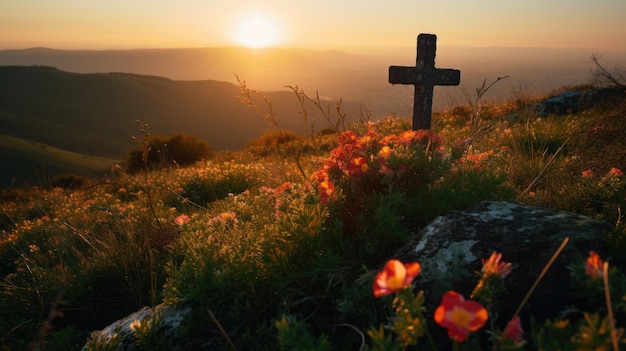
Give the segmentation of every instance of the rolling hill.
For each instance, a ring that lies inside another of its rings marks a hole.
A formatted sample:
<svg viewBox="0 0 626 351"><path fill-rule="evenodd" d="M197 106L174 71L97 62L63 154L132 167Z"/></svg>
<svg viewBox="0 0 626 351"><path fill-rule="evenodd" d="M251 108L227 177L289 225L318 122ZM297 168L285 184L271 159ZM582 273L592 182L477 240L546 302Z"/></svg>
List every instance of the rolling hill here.
<svg viewBox="0 0 626 351"><path fill-rule="evenodd" d="M118 159L123 158L127 150L134 145L132 137L140 134L136 120L147 123L151 134L170 135L176 131L195 135L209 143L213 150L240 149L248 142L272 128L256 112L239 101L235 97L241 95L236 85L217 81L176 81L160 77L121 73L105 73L85 74L69 73L52 67L34 66L0 66L0 135L17 138L84 155ZM305 129L296 94L284 91L263 93L271 100L280 124L283 128L304 133ZM344 103L343 107L350 116L357 116L360 107L355 104ZM17 162L16 147L9 151L5 144L3 148L3 159L12 154L11 162ZM322 117L318 125L323 128Z"/></svg>

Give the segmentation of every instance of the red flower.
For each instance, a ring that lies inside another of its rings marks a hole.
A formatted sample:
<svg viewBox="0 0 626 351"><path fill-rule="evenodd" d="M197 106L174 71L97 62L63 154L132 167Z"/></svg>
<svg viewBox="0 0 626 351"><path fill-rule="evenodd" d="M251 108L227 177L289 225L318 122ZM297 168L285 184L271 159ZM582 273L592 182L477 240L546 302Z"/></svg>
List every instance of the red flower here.
<svg viewBox="0 0 626 351"><path fill-rule="evenodd" d="M588 257L586 261L585 270L588 275L594 280L602 277L603 273L603 262L595 251L590 251L590 255Z"/></svg>
<svg viewBox="0 0 626 351"><path fill-rule="evenodd" d="M335 201L336 199L335 187L334 187L333 183L327 179L319 183L317 188L321 201L322 204L325 205L329 202Z"/></svg>
<svg viewBox="0 0 626 351"><path fill-rule="evenodd" d="M486 275L491 275L489 274L498 275L502 280L511 273L512 267L511 263L504 262L500 262L502 254L494 251L491 255L488 260L482 259L483 266L481 271Z"/></svg>
<svg viewBox="0 0 626 351"><path fill-rule="evenodd" d="M373 286L373 293L375 297L382 297L409 287L414 279L421 273L421 267L419 263L415 262L404 264L398 260L392 259L387 262L383 270L377 274Z"/></svg>
<svg viewBox="0 0 626 351"><path fill-rule="evenodd" d="M582 178L589 178L593 175L593 171L590 169L588 169L582 172Z"/></svg>
<svg viewBox="0 0 626 351"><path fill-rule="evenodd" d="M357 157L352 159L351 159L349 163L348 170L349 173L355 175L360 175L365 173L369 170L369 166L365 157Z"/></svg>
<svg viewBox="0 0 626 351"><path fill-rule="evenodd" d="M521 321L519 316L516 317L509 321L503 333L505 337L512 340L516 342L521 342L523 339L523 330L521 325Z"/></svg>
<svg viewBox="0 0 626 351"><path fill-rule="evenodd" d="M465 300L462 295L454 291L449 291L443 296L441 305L435 310L434 318L436 323L448 330L448 334L450 338L458 342L463 342L468 336L470 332L476 331L483 327L488 319L488 312L484 306L477 302L472 300Z"/></svg>
<svg viewBox="0 0 626 351"><path fill-rule="evenodd" d="M624 174L620 169L613 167L612 167L610 171L610 174L614 176L623 176Z"/></svg>

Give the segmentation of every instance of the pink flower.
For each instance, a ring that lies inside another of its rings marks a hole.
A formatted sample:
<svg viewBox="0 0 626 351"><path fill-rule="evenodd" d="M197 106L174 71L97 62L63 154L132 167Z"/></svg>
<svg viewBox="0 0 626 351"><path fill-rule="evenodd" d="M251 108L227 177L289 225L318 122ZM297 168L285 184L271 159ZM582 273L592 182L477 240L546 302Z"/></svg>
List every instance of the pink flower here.
<svg viewBox="0 0 626 351"><path fill-rule="evenodd" d="M449 291L443 296L441 305L435 310L434 319L436 323L448 330L448 334L450 338L458 342L464 342L470 333L476 331L483 327L489 318L487 309L476 301L470 300L465 300L462 295L454 291Z"/></svg>
<svg viewBox="0 0 626 351"><path fill-rule="evenodd" d="M588 275L594 280L602 277L603 273L603 262L595 251L591 251L586 261L585 270Z"/></svg>
<svg viewBox="0 0 626 351"><path fill-rule="evenodd" d="M491 274L496 275L503 279L511 273L512 269L512 264L505 262L500 262L502 254L494 251L491 255L488 260L482 259L483 266L482 271L485 276Z"/></svg>
<svg viewBox="0 0 626 351"><path fill-rule="evenodd" d="M394 292L400 291L409 287L414 279L421 273L421 267L419 263L415 262L404 264L398 260L392 259L387 262L383 270L377 274L373 286L373 293L375 297L380 297L389 295Z"/></svg>
<svg viewBox="0 0 626 351"><path fill-rule="evenodd" d="M181 226L188 222L190 219L190 217L185 214L181 214L181 215L175 218L175 223L179 226Z"/></svg>
<svg viewBox="0 0 626 351"><path fill-rule="evenodd" d="M519 316L516 317L509 321L503 333L505 337L512 340L516 342L521 342L523 339L523 330L521 325L521 321Z"/></svg>

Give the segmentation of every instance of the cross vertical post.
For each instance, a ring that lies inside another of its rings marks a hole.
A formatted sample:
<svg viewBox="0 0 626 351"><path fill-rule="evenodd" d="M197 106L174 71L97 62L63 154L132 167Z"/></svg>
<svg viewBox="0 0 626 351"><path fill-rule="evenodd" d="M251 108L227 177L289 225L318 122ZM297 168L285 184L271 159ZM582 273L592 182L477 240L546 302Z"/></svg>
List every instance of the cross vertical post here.
<svg viewBox="0 0 626 351"><path fill-rule="evenodd" d="M389 66L389 83L394 84L407 84L415 86L412 130L426 129L430 129L431 125L433 91L434 85L458 85L460 81L460 71L453 69L441 69L435 68L436 44L436 35L430 34L420 34L417 39L417 53L416 64L414 67L394 66Z"/></svg>

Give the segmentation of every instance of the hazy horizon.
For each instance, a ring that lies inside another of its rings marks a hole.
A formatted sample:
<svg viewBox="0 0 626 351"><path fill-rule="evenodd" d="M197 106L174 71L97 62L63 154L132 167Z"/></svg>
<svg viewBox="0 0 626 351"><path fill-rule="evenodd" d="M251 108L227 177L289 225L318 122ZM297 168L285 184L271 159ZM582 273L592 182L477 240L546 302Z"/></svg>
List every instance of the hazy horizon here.
<svg viewBox="0 0 626 351"><path fill-rule="evenodd" d="M347 51L277 48L252 49L233 46L228 47L104 50L82 50L34 49L0 50L0 65L41 65L55 67L69 72L84 73L98 73L119 72L163 77L174 80L192 81L197 80L214 80L237 84L235 75L246 81L251 89L266 91L288 91L287 86L298 86L314 96L317 91L323 99L336 101L341 99L355 103L362 103L364 108L373 112L375 117L393 114L409 117L412 112L413 87L388 84L388 67L392 65L411 66L415 64L416 47L414 45L375 52L357 53ZM484 99L500 101L507 100L520 94L541 95L569 86L587 83L591 79L589 56L596 52L587 49L475 47L444 45L437 48L436 67L462 70L460 86L435 88L433 107L435 111L467 102L484 80L490 82L502 76L509 76L490 90ZM624 67L626 51L605 52L602 62L607 68Z"/></svg>
<svg viewBox="0 0 626 351"><path fill-rule="evenodd" d="M549 2L532 0L517 3L492 0L419 2L407 0L398 0L381 3L373 0L345 1L322 0L297 2L282 0L224 2L214 3L198 0L189 0L173 3L156 3L145 0L129 1L86 2L75 0L44 2L34 0L8 1L0 3L0 49L43 47L72 50L91 50L165 48L191 48L229 46L307 48L319 50L358 47L377 47L411 46L420 32L438 34L439 45L465 45L473 47L499 47L584 48L603 51L626 46L626 25L622 19L626 9L626 2L613 0L586 1L582 0L557 0Z"/></svg>

